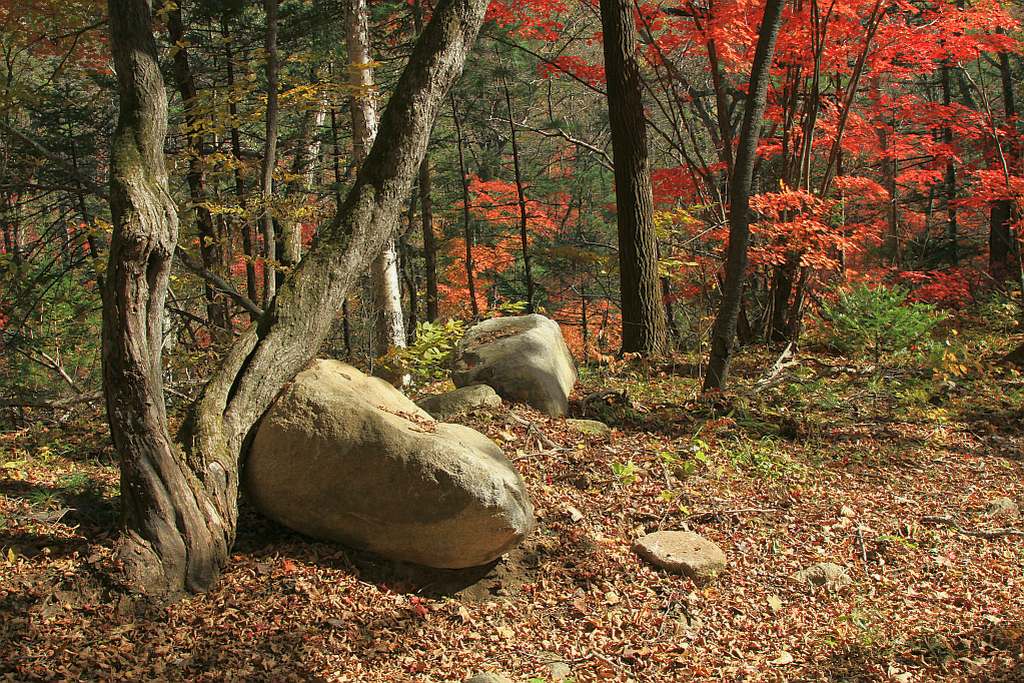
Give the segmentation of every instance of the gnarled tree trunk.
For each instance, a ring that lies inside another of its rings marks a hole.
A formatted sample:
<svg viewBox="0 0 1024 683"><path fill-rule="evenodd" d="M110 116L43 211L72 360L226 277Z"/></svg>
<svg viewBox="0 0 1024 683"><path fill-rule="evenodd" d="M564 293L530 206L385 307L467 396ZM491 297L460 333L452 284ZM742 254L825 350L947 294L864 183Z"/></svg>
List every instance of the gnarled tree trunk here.
<svg viewBox="0 0 1024 683"><path fill-rule="evenodd" d="M382 118L379 140L372 146L334 220L322 229L319 240L279 289L263 317L235 343L197 401L177 438L168 434L161 384L160 321L178 222L168 192L163 147L166 130L166 99L152 35L152 18L149 0L109 0L111 39L120 87L121 111L112 155L111 200L114 223L104 315L104 381L112 432L122 462L125 530L119 549L128 574L138 588L157 594L205 590L216 582L235 537L240 462L252 430L281 388L314 357L329 333L334 316L357 279L395 232L403 202L409 195L440 105L459 74L482 21L487 0L441 0L419 40Z"/></svg>
<svg viewBox="0 0 1024 683"><path fill-rule="evenodd" d="M194 590L210 585L227 550L226 523L169 434L162 387L162 320L172 259L176 246L178 223L175 205L170 195L163 149L167 125L167 101L153 37L150 4L144 0L109 0L112 51L118 79L121 106L111 152L110 200L113 225L104 301L103 332L103 378L112 440L120 455L124 533L120 548L131 583L161 592L172 587Z"/></svg>

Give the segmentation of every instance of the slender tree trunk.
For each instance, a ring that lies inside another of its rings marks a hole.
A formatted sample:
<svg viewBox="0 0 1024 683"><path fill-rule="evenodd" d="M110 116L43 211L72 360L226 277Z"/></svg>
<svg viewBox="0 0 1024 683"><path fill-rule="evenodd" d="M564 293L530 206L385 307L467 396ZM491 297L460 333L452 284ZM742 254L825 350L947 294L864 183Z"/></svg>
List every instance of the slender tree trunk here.
<svg viewBox="0 0 1024 683"><path fill-rule="evenodd" d="M278 74L279 68L277 52L278 18L278 0L264 0L267 25L265 37L267 96L265 119L265 145L262 166L261 188L262 192L261 221L263 241L264 262L263 283L264 288L263 295L264 309L268 308L276 293L275 265L277 261L276 245L277 241L274 225L273 208L273 194L274 188L273 175L276 168L279 108L278 103Z"/></svg>
<svg viewBox="0 0 1024 683"><path fill-rule="evenodd" d="M411 231L415 221L417 192L414 192L414 196L410 197L407 212L406 231L399 236L400 270L405 287L408 294L408 308L409 314L408 323L405 327L407 344L415 343L416 331L419 323L418 312L419 303L418 286L418 278L416 273L412 256L412 249L407 242L407 236ZM419 171L422 171L422 163Z"/></svg>
<svg viewBox="0 0 1024 683"><path fill-rule="evenodd" d="M167 27L170 41L180 46L174 55L174 78L185 112L185 122L189 141L188 170L186 176L195 217L200 246L200 257L205 268L209 271L224 276L222 248L216 232L213 217L206 204L208 200L204 164L205 154L200 116L196 112L198 94L185 43L185 31L180 6L168 13ZM205 287L208 320L213 331L231 332L231 324L225 295L206 282Z"/></svg>
<svg viewBox="0 0 1024 683"><path fill-rule="evenodd" d="M954 265L959 265L958 220L956 202L956 167L951 155L947 162L945 172L947 224L946 229L946 237L948 244L950 262ZM945 65L941 69L942 98L944 106L949 107L952 101L951 94L950 67ZM943 141L948 146L952 146L954 138L952 129L947 125L943 130Z"/></svg>
<svg viewBox="0 0 1024 683"><path fill-rule="evenodd" d="M1001 200L993 203L990 212L989 249L989 273L998 285L1015 278L1019 275L1018 263L1014 256L1017 246L1014 238L1012 226L1016 218L1013 201ZM999 63L1005 115L1008 121L1016 117L1016 107L1013 89L1013 81L1008 54L1004 52L999 54Z"/></svg>
<svg viewBox="0 0 1024 683"><path fill-rule="evenodd" d="M301 194L307 198L312 192L315 185L315 163L320 154L320 130L326 118L326 102L322 101L314 108L308 109L303 113L300 125L299 139L291 168L291 174L295 178L290 184L290 191ZM290 220L283 223L281 238L282 249L280 259L282 265L292 269L302 258L302 225L296 220ZM316 68L312 75L313 81L317 80Z"/></svg>
<svg viewBox="0 0 1024 683"><path fill-rule="evenodd" d="M796 253L789 253L785 263L775 268L772 280L771 294L772 300L772 314L767 337L771 342L785 342L788 338L788 312L799 265L800 256Z"/></svg>
<svg viewBox="0 0 1024 683"><path fill-rule="evenodd" d="M377 135L378 126L369 35L367 0L347 0L346 23L346 35L351 83L356 90L351 100L353 124L353 154L357 163L362 164ZM406 345L398 268L398 255L394 238L385 242L382 252L374 261L371 268L375 324L375 353L378 357L386 355L391 348L401 348ZM389 380L404 383L404 378L396 377Z"/></svg>
<svg viewBox="0 0 1024 683"><path fill-rule="evenodd" d="M725 281L722 290L722 299L713 327L708 371L704 383L704 391L721 390L726 385L735 338L746 274L750 229L749 199L753 178L754 167L766 101L774 49L780 26L784 0L767 0L756 46L733 174L730 182L729 243L727 253Z"/></svg>
<svg viewBox="0 0 1024 683"><path fill-rule="evenodd" d="M234 164L233 172L235 195L241 209L245 214L246 204L244 181L241 170L242 156L237 105L234 98L229 98L228 108L231 121L230 134L231 146ZM245 256L246 290L249 300L255 302L259 301L255 263L257 256L253 224L248 219L244 219L241 225L243 249ZM235 87L234 56L231 42L233 37L229 30L227 16L222 19L221 31L225 46L227 85L229 92ZM254 323L256 318L250 314L250 318Z"/></svg>
<svg viewBox="0 0 1024 683"><path fill-rule="evenodd" d="M419 171L419 192L423 241L426 296L426 320L433 323L438 317L437 249L433 223L432 192L432 183L429 154L424 159Z"/></svg>
<svg viewBox="0 0 1024 683"><path fill-rule="evenodd" d="M429 141L430 131L447 92L458 77L484 17L487 0L441 0L415 47L381 121L381 140L372 146L334 220L323 227L317 242L278 290L263 318L236 340L193 407L176 440L168 435L161 383L161 320L177 224L167 182L163 150L166 127L166 99L157 59L149 0L109 0L111 43L117 69L122 107L111 157L111 205L114 222L104 313L104 383L114 443L121 457L125 531L120 546L126 572L138 587L154 594L204 590L215 583L235 537L240 462L252 430L283 386L314 358L332 328L334 316L366 267L395 233L404 199L408 197Z"/></svg>
<svg viewBox="0 0 1024 683"><path fill-rule="evenodd" d="M426 295L426 320L433 323L438 317L437 249L433 223L432 190L432 175L428 151L420 167L418 189L420 198ZM423 30L423 10L420 0L413 0L413 13L414 25L417 35ZM411 319L415 320L415 309ZM413 291L410 298L416 295ZM415 321L412 326L415 330Z"/></svg>
<svg viewBox="0 0 1024 683"><path fill-rule="evenodd" d="M466 268L468 293L471 311L473 318L479 318L480 312L476 296L473 252L472 254L473 236L470 214L470 201L464 151L464 146L461 123L454 95L452 93L450 101L456 132L463 206L463 227L465 247L465 264Z"/></svg>
<svg viewBox="0 0 1024 683"><path fill-rule="evenodd" d="M622 0L600 0L605 69L607 76L607 95L613 151L618 237L622 324L622 352L657 356L667 349L667 328L658 271L658 251L653 222L653 199L648 154L647 134L642 101L642 83L635 53L636 34L633 5Z"/></svg>
<svg viewBox="0 0 1024 683"><path fill-rule="evenodd" d="M341 155L341 147L339 142L337 116L337 110L332 106L330 110L330 118L332 149L332 160L334 184L334 194L336 202L336 210L340 211L344 199L341 192L342 182L342 173L340 161ZM346 298L342 303L342 323L343 339L345 350L345 357L349 360L352 356L352 334L348 301Z"/></svg>
<svg viewBox="0 0 1024 683"><path fill-rule="evenodd" d="M530 255L528 229L528 213L522 176L518 141L512 109L510 90L504 72L502 76L513 158L514 179L516 187L520 222L519 223L521 248L524 267L524 278L526 289L526 313L534 313L535 297Z"/></svg>

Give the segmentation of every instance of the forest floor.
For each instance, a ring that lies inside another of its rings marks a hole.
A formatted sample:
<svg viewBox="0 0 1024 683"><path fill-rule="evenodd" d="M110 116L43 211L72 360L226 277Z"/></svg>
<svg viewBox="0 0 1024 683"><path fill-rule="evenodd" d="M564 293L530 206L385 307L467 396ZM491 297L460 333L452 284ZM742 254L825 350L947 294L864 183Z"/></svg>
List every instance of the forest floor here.
<svg viewBox="0 0 1024 683"><path fill-rule="evenodd" d="M986 511L999 498L1024 502L1024 378L1014 370L987 364L1021 340L1020 335L961 336L973 359L951 382L919 367L874 368L866 362L805 350L774 379L762 376L780 351L756 348L741 354L732 391L714 402L699 398L693 367L686 364L585 369L577 394L610 389L627 391L630 405L607 405L598 417L615 427L610 443L576 433L564 422L515 406L465 420L504 445L530 486L539 524L529 541L492 567L460 572L426 571L303 539L244 508L233 558L216 590L169 605L153 605L124 594L109 578L117 518L117 468L100 419L36 426L0 435L0 680L461 681L476 671L501 671L514 680L551 681L553 661L565 662L573 680L658 681L1024 681L1024 536L970 533L1023 524ZM703 586L654 568L635 556L630 545L643 532L690 527L720 545L730 558L727 571ZM823 560L845 566L853 584L835 591L796 582L793 573Z"/></svg>

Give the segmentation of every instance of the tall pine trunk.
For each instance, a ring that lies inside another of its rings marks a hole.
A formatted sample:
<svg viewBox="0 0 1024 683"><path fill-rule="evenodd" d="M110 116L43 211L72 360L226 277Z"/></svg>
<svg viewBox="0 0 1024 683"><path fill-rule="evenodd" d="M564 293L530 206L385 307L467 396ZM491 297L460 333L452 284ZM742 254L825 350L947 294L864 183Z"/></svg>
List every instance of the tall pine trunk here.
<svg viewBox="0 0 1024 683"><path fill-rule="evenodd" d="M742 297L746 275L750 230L749 198L752 185L756 151L760 136L775 45L781 23L784 0L768 0L765 7L755 52L733 172L730 182L729 241L726 263L725 279L722 289L722 298L712 331L710 359L704 385L704 391L719 390L725 388L735 340L737 324L742 306Z"/></svg>
<svg viewBox="0 0 1024 683"><path fill-rule="evenodd" d="M121 108L111 156L111 207L114 226L107 274L103 332L104 385L112 436L121 460L124 528L119 550L128 577L138 589L157 594L204 590L215 584L235 537L239 475L246 444L253 429L282 387L316 356L332 328L334 316L364 270L396 232L404 199L409 196L440 106L458 76L482 22L487 0L441 0L415 47L381 121L381 141L374 143L333 220L322 228L318 241L284 282L260 322L237 339L202 392L176 439L169 435L161 379L161 321L177 230L175 208L169 193L164 154L167 108L162 77L157 62L149 0L109 0L111 43L118 76Z"/></svg>
<svg viewBox="0 0 1024 683"><path fill-rule="evenodd" d="M653 222L653 199L648 154L647 134L642 101L642 82L635 54L636 30L632 4L621 0L601 0L600 5L609 115L613 150L618 236L622 324L622 352L655 355L663 353L667 346L667 328L658 271L658 251Z"/></svg>

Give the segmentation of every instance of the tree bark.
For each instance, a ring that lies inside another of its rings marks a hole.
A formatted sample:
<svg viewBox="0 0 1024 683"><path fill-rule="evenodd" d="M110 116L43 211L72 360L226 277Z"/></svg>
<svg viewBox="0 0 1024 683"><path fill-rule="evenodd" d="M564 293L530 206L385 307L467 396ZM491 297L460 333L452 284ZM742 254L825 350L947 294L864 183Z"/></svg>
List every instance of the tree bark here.
<svg viewBox="0 0 1024 683"><path fill-rule="evenodd" d="M242 155L237 106L234 98L229 98L228 110L231 121L230 136L233 159L233 173L236 198L244 215L246 206L245 190L241 167ZM241 222L243 249L245 256L246 292L251 301L255 302L259 301L255 262L257 255L256 251L253 225L247 218ZM232 38L229 28L226 14L222 19L221 29L225 47L227 86L230 92L235 86L234 55L231 43ZM250 316L251 321L255 323L255 316Z"/></svg>
<svg viewBox="0 0 1024 683"><path fill-rule="evenodd" d="M959 264L958 221L956 202L956 168L952 155L952 150L948 150L950 157L947 161L944 180L946 187L946 212L947 216L946 237L948 243L950 263L955 266ZM941 70L941 80L943 104L948 108L952 102L951 93L950 66L944 65ZM954 141L953 130L947 125L943 130L943 140L946 145L951 147Z"/></svg>
<svg viewBox="0 0 1024 683"><path fill-rule="evenodd" d="M653 203L646 129L642 99L642 83L635 53L636 31L632 4L621 0L601 0L600 5L608 104L613 152L618 236L622 323L622 352L657 356L667 349L667 326L659 281L657 244L653 222Z"/></svg>
<svg viewBox="0 0 1024 683"><path fill-rule="evenodd" d="M351 103L353 126L353 153L355 161L362 164L377 135L378 127L369 36L367 0L348 0L346 15L346 34L351 84L355 90ZM385 356L391 348L403 348L406 344L398 268L398 254L394 237L385 242L384 248L371 266L373 304L375 319L374 353L378 356ZM389 378L389 380L403 382L403 378Z"/></svg>
<svg viewBox="0 0 1024 683"><path fill-rule="evenodd" d="M510 90L503 71L502 76L512 151L514 178L517 194L517 201L519 212L519 226L521 249L524 268L524 278L526 289L526 313L534 313L535 298L529 246L528 225L528 215L522 175L519 150L512 108Z"/></svg>
<svg viewBox="0 0 1024 683"><path fill-rule="evenodd" d="M302 194L308 197L312 192L315 185L315 163L319 156L321 147L320 130L326 118L327 108L326 101L320 101L315 108L304 110L301 121L298 143L291 167L291 174L296 178L290 184L290 191ZM296 220L289 220L282 226L281 243L282 247L280 259L283 266L293 268L302 259L302 233L301 224ZM317 71L314 67L311 77L317 81Z"/></svg>
<svg viewBox="0 0 1024 683"><path fill-rule="evenodd" d="M110 201L113 225L103 310L103 380L112 441L120 456L124 533L118 546L131 583L159 593L174 589L199 590L211 584L228 549L227 523L185 461L169 433L162 385L162 327L165 299L178 228L176 209L170 194L163 150L167 123L167 100L157 58L148 0L109 0L111 43L121 106L111 152Z"/></svg>
<svg viewBox="0 0 1024 683"><path fill-rule="evenodd" d="M268 308L276 293L275 265L277 260L276 245L277 241L274 225L273 211L274 171L276 167L279 110L278 103L278 74L279 68L277 52L278 18L278 0L264 0L267 25L265 37L266 65L266 93L267 97L265 117L265 145L262 165L261 186L262 194L261 219L264 259L263 284L264 288L263 295L264 308Z"/></svg>
<svg viewBox="0 0 1024 683"><path fill-rule="evenodd" d="M735 338L746 274L750 229L749 195L751 190L756 153L765 109L773 55L780 26L784 0L767 0L757 42L733 172L730 183L729 242L727 253L725 281L722 290L722 299L713 327L708 371L704 383L704 391L721 390L726 385Z"/></svg>
<svg viewBox="0 0 1024 683"><path fill-rule="evenodd" d="M438 306L439 302L437 272L437 248L433 224L432 187L432 174L428 152L420 166L418 189L420 201L421 214L426 296L426 320L433 323L438 317ZM414 25L417 35L423 30L423 10L420 0L413 0L413 13ZM415 327L415 309L409 319L414 333ZM414 300L415 291L410 292L410 302ZM410 339L414 336L409 334Z"/></svg>
<svg viewBox="0 0 1024 683"><path fill-rule="evenodd" d="M463 225L465 248L465 264L467 276L468 297L473 318L478 318L480 314L479 307L476 296L473 251L472 253L473 235L470 214L470 201L466 169L464 147L461 123L454 95L451 95L450 100L456 134L463 205Z"/></svg>
<svg viewBox="0 0 1024 683"><path fill-rule="evenodd" d="M1016 246L1012 228L1015 218L1014 203L1009 200L1001 200L993 203L990 212L989 251L989 273L998 285L1020 276L1018 265L1013 258ZM1007 120L1012 120L1016 115L1016 106L1013 88L1013 81L1008 54L1004 52L999 54L999 64L1005 116Z"/></svg>
<svg viewBox="0 0 1024 683"><path fill-rule="evenodd" d="M433 323L438 317L437 249L433 223L432 190L432 182L429 156L425 156L419 171L419 192L424 253L424 261L426 296L426 320Z"/></svg>
<svg viewBox="0 0 1024 683"><path fill-rule="evenodd" d="M397 229L402 204L409 195L428 143L430 131L444 97L459 75L482 22L487 0L441 0L415 47L381 121L381 137L370 150L334 219L322 228L318 241L284 283L258 323L238 338L192 408L176 440L168 436L160 372L160 323L177 223L168 191L163 149L166 126L166 100L157 61L148 0L109 0L111 43L118 72L122 109L112 156L111 203L115 224L104 313L104 379L112 432L122 462L125 532L120 546L127 573L138 588L154 593L204 590L215 584L235 536L240 463L253 428L283 386L314 358L332 327L334 316L357 279Z"/></svg>

